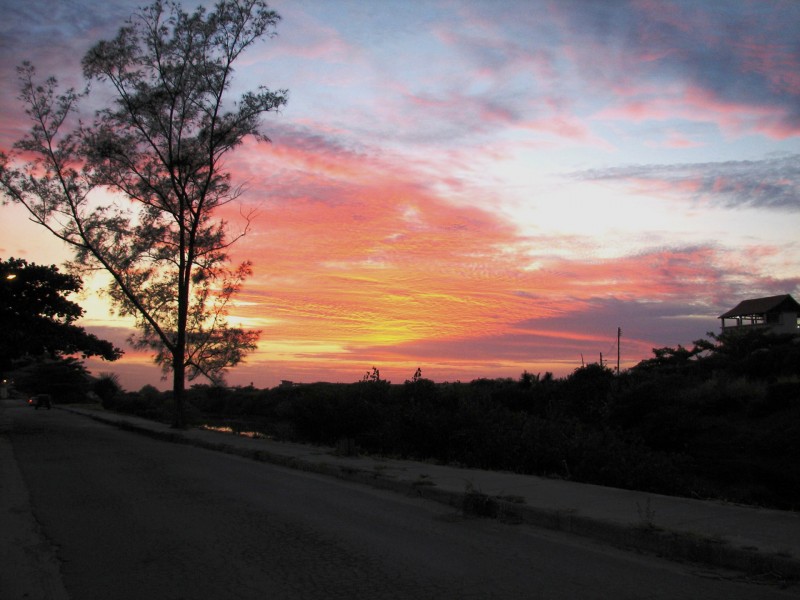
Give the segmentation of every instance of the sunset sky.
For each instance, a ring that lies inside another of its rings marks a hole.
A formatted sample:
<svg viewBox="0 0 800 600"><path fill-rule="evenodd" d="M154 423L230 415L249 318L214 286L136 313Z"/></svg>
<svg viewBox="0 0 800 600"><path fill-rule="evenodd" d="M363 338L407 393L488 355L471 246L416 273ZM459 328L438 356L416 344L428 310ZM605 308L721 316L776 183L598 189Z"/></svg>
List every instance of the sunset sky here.
<svg viewBox="0 0 800 600"><path fill-rule="evenodd" d="M520 375L524 370L565 375L603 355L615 364L617 327L622 327L622 368L651 357L651 348L687 344L719 328L718 316L744 298L787 293L800 297L800 2L771 0L603 1L579 0L277 0L269 4L282 15L277 37L255 46L239 63L234 86L239 92L262 85L290 89L287 108L263 119L271 144L248 143L227 161L235 181L247 184L243 210L258 209L253 229L236 247L235 258L253 260L255 272L240 297L234 320L263 331L258 351L229 373L228 383L269 387L282 380L355 382L375 365L383 377L400 384L420 367L424 376L439 381ZM80 85L80 59L92 43L113 36L140 0L0 0L0 148L6 149L28 129L17 96L16 66L25 59L70 85ZM39 263L61 264L70 254L15 207L0 207L0 258L19 257ZM148 358L128 349L119 363L89 362L92 372L117 372L129 390L147 383L168 387ZM88 311L83 326L123 345L129 324L114 318L94 292L79 301Z"/></svg>

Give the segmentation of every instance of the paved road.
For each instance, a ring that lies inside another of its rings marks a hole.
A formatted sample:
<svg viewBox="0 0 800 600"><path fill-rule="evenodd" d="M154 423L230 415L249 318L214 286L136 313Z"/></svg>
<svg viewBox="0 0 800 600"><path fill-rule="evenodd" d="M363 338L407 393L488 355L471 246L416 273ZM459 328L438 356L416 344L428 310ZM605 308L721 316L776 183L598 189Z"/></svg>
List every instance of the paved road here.
<svg viewBox="0 0 800 600"><path fill-rule="evenodd" d="M38 533L57 558L58 574L69 597L82 600L275 598L290 599L487 598L688 598L725 599L790 598L796 591L727 578L722 574L619 551L566 535L491 521L465 518L442 505L188 446L167 443L119 430L64 411L35 411L21 405L5 409L6 425L0 435L10 440L17 468L28 491Z"/></svg>

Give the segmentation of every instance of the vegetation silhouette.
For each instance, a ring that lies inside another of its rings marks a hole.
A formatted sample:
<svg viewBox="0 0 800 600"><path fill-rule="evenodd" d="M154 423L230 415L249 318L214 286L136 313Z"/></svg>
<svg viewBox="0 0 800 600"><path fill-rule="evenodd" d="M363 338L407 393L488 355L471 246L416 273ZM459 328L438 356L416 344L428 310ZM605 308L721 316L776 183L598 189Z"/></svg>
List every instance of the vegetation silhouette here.
<svg viewBox="0 0 800 600"><path fill-rule="evenodd" d="M790 510L800 510L800 337L756 332L728 331L697 342L690 348L654 348L654 356L619 374L600 364L589 364L562 378L524 372L519 379L477 379L468 383L436 383L418 373L398 386L381 379L377 368L353 384L286 385L267 390L196 385L188 392L193 421L249 432L254 431L276 439L346 447L365 453L562 478L595 484L698 498L714 498ZM167 396L146 399L136 393L120 396L113 408L157 418Z"/></svg>
<svg viewBox="0 0 800 600"><path fill-rule="evenodd" d="M109 361L117 360L123 352L110 342L101 339L74 323L84 314L84 309L67 297L82 290L82 282L77 276L60 272L56 266L38 265L14 257L0 261L0 332L0 372L7 372L22 361L44 357L53 361L70 355L81 354L84 358L96 356Z"/></svg>

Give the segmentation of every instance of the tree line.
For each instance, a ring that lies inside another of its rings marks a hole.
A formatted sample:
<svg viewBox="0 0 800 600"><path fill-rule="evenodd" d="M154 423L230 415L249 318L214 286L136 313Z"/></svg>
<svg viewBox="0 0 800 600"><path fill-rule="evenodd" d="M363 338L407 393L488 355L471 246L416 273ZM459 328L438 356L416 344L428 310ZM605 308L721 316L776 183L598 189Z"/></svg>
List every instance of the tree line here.
<svg viewBox="0 0 800 600"><path fill-rule="evenodd" d="M800 508L800 360L800 337L759 332L727 332L693 344L692 348L655 348L653 357L618 375L607 367L591 363L562 378L525 372L517 379L476 379L470 382L436 383L417 374L400 385L381 379L378 370L351 384L322 383L267 389L194 385L187 394L190 417L196 425L223 425L237 431L254 431L276 439L350 448L358 452L487 469L505 470L696 498L714 498L793 510ZM108 408L167 419L169 396L149 387L144 394L117 392L103 399Z"/></svg>

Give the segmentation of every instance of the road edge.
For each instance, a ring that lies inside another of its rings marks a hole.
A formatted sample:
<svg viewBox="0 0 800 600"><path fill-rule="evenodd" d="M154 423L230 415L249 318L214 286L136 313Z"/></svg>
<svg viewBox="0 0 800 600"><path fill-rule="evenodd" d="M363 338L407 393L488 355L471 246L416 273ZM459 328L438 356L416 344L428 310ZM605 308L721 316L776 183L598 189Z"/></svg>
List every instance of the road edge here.
<svg viewBox="0 0 800 600"><path fill-rule="evenodd" d="M34 513L29 492L19 467L8 432L12 430L11 419L6 413L5 403L0 403L0 487L0 583L0 597L10 600L16 598L30 600L70 600L64 585L61 570L61 563L57 556L57 550L46 537Z"/></svg>

